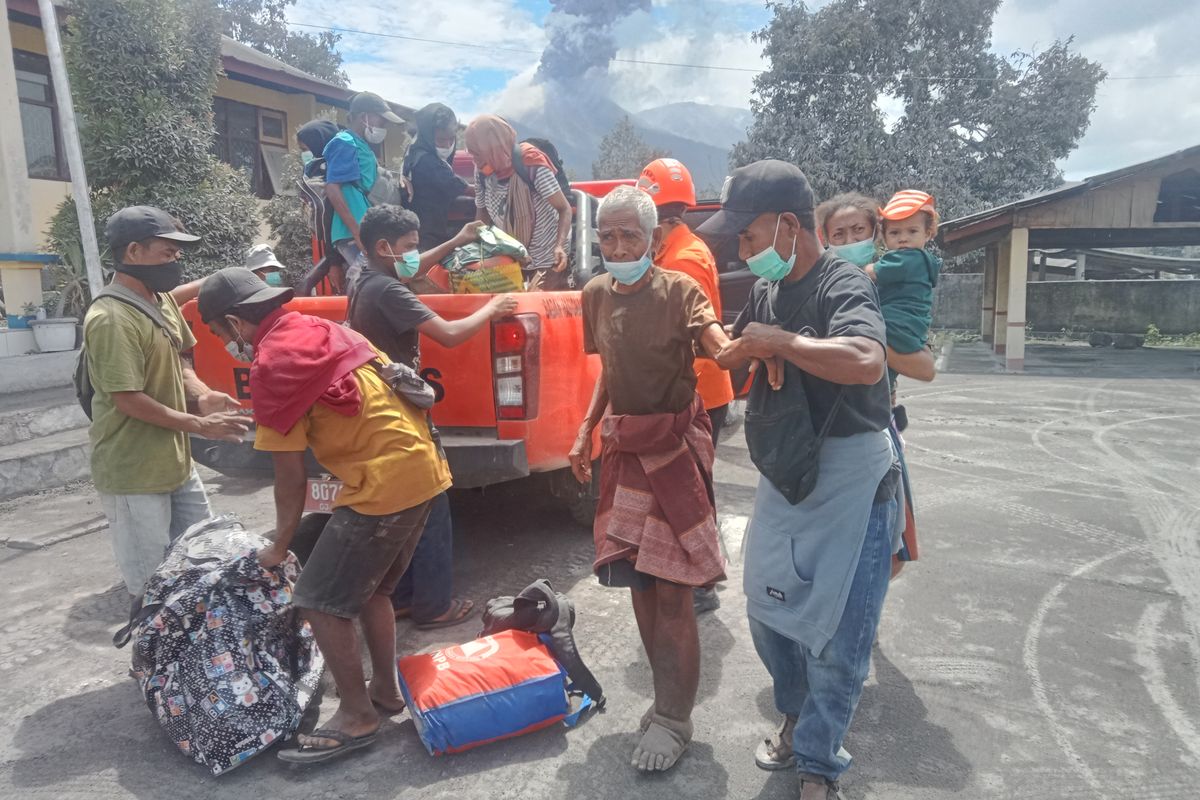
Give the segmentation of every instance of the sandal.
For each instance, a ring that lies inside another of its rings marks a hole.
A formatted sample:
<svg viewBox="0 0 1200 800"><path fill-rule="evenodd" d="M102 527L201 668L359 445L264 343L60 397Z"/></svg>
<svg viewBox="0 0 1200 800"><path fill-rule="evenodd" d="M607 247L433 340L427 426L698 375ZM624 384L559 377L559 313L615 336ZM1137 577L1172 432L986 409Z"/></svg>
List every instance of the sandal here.
<svg viewBox="0 0 1200 800"><path fill-rule="evenodd" d="M426 631L455 626L461 624L469 619L474 609L474 602L468 599L454 598L444 618L416 624L418 630Z"/></svg>
<svg viewBox="0 0 1200 800"><path fill-rule="evenodd" d="M355 737L341 731L325 728L319 728L307 735L313 738L329 739L338 743L332 747L321 745L308 745L300 744L297 748L279 751L277 755L280 760L291 763L308 764L323 762L336 758L349 752L372 744L378 736L379 729L363 735Z"/></svg>
<svg viewBox="0 0 1200 800"><path fill-rule="evenodd" d="M656 703L652 701L649 707L642 717L639 724L639 731L644 734L651 724L653 716L656 712Z"/></svg>
<svg viewBox="0 0 1200 800"><path fill-rule="evenodd" d="M760 743L755 752L755 761L757 766L764 770L773 771L793 768L795 764L795 755L793 749L793 734L797 721L797 717L792 715L785 715L784 719L778 730Z"/></svg>
<svg viewBox="0 0 1200 800"><path fill-rule="evenodd" d="M632 765L642 772L660 772L672 768L691 742L694 726L690 720L680 721L670 719L656 713L652 715L651 721L632 757Z"/></svg>
<svg viewBox="0 0 1200 800"><path fill-rule="evenodd" d="M799 788L801 793L803 792L805 785L810 783L820 785L826 788L825 800L844 800L844 796L840 792L840 787L836 781L832 781L823 776L814 774L801 772L799 775Z"/></svg>

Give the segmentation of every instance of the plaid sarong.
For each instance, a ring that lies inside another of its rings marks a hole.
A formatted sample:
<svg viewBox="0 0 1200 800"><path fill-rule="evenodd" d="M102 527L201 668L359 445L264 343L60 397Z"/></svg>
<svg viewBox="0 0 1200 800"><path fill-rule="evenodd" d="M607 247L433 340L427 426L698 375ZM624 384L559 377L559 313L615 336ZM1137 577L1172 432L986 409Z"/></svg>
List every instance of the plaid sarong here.
<svg viewBox="0 0 1200 800"><path fill-rule="evenodd" d="M725 563L720 548L711 475L715 456L711 435L711 422L698 394L690 406L678 414L610 415L602 421L602 454L599 503L594 528L596 555L594 569L621 559L629 559L638 571L675 583L705 587L725 579Z"/></svg>

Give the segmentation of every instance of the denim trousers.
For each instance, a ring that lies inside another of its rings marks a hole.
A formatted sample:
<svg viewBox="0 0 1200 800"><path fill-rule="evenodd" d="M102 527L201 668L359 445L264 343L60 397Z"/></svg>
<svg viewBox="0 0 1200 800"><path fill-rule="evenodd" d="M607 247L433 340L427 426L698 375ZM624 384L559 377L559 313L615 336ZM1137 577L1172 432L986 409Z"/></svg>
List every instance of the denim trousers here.
<svg viewBox="0 0 1200 800"><path fill-rule="evenodd" d="M873 504L862 552L853 578L846 606L835 634L818 657L801 644L750 617L749 624L756 649L773 680L775 705L779 713L798 717L792 742L798 771L816 774L835 781L848 769L852 757L842 747L869 672L871 653L890 577L892 531L899 506L896 499Z"/></svg>
<svg viewBox="0 0 1200 800"><path fill-rule="evenodd" d="M445 491L432 500L424 531L418 543L408 570L404 574L392 596L393 608L411 608L411 617L415 623L427 623L444 614L450 607L453 589L453 531L449 498Z"/></svg>

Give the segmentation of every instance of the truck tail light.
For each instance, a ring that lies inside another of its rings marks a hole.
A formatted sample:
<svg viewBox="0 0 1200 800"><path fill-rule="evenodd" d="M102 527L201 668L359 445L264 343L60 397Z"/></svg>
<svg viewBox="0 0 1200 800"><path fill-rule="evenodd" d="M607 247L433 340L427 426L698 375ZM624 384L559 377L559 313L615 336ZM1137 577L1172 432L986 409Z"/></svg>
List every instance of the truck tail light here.
<svg viewBox="0 0 1200 800"><path fill-rule="evenodd" d="M518 314L493 324L492 329L494 386L497 415L499 419L530 419L537 416L540 363L540 318L535 314Z"/></svg>

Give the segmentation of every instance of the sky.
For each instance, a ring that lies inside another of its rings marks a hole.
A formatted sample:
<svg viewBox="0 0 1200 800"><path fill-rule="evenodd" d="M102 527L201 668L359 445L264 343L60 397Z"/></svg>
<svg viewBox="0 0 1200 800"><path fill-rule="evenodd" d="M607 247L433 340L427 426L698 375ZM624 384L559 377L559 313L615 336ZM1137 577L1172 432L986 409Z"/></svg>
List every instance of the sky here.
<svg viewBox="0 0 1200 800"><path fill-rule="evenodd" d="M1087 134L1062 166L1068 179L1081 179L1200 143L1200 48L1195 45L1200 27L1200 0L1004 0L993 25L993 49L1003 54L1041 49L1057 39L1074 36L1078 51L1103 65L1110 77L1098 90L1097 107ZM381 0L301 0L289 11L289 21L456 43L445 44L345 33L339 45L353 88L374 91L400 104L416 107L435 100L449 104L463 120L483 111L510 110L537 99L532 79L547 38L544 27L550 0L426 0L421 4ZM752 36L771 17L762 0L652 0L649 12L637 11L617 24L618 58L738 68L725 70L613 63L613 98L632 112L681 100L748 108L755 70L768 66ZM596 0L600 4L632 4L629 0ZM819 7L829 0L817 0L808 6Z"/></svg>

